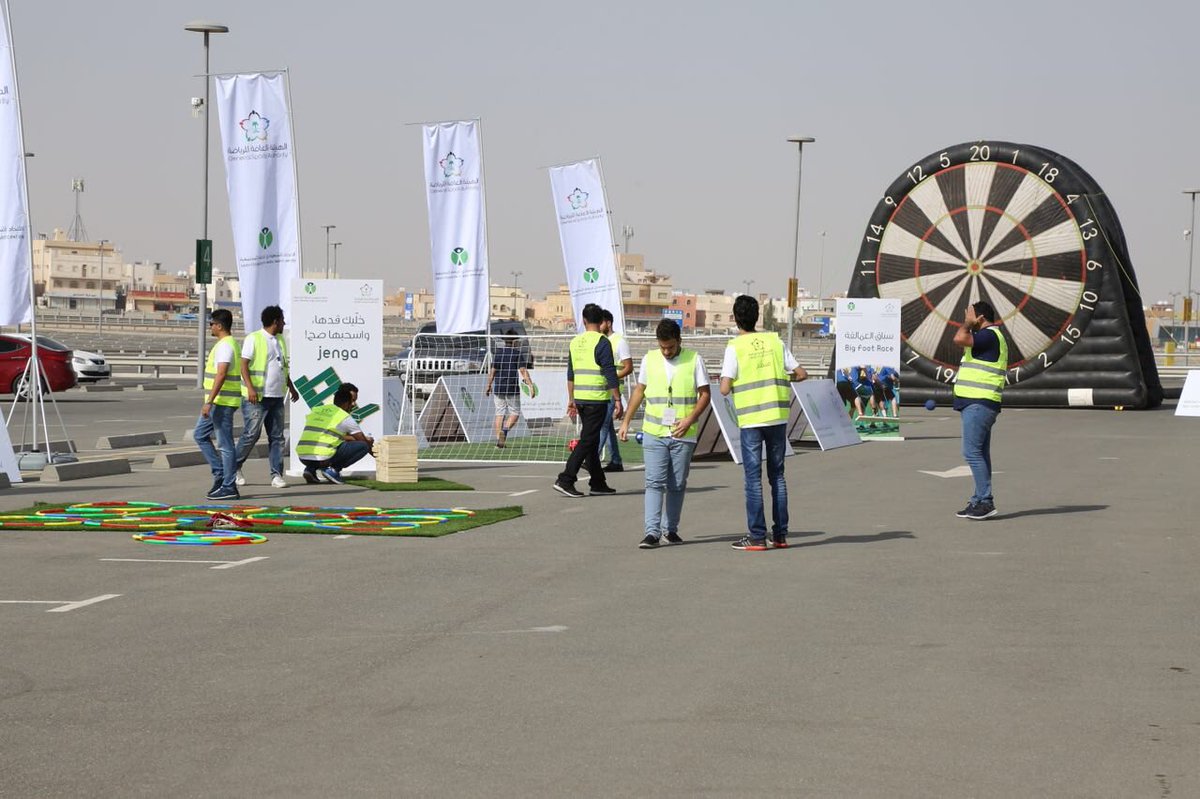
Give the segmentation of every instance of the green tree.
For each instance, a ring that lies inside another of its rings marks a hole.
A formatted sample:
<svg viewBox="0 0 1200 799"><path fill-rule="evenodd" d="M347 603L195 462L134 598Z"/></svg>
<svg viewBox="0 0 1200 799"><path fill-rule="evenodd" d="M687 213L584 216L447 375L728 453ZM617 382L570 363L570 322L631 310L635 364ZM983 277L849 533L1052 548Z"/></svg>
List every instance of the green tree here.
<svg viewBox="0 0 1200 799"><path fill-rule="evenodd" d="M775 307L772 302L768 301L762 305L761 323L761 327L764 332L778 332L779 324L775 317Z"/></svg>

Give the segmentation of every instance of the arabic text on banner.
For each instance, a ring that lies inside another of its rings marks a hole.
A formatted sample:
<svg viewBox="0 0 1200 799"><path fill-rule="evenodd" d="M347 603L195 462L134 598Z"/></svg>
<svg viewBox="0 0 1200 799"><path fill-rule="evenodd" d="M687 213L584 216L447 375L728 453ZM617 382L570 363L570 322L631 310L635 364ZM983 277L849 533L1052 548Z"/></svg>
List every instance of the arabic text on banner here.
<svg viewBox="0 0 1200 799"><path fill-rule="evenodd" d="M490 306L486 227L480 134L478 121L433 123L422 127L432 263L435 291L435 320L438 333L463 333L488 329Z"/></svg>
<svg viewBox="0 0 1200 799"><path fill-rule="evenodd" d="M614 318L613 329L619 332L624 332L623 306L620 283L615 264L613 242L607 214L606 201L598 162L594 158L573 164L549 168L550 180L566 275L578 330L582 330L582 308L589 303L595 303L612 312Z"/></svg>
<svg viewBox="0 0 1200 799"><path fill-rule="evenodd" d="M0 326L30 323L31 305L30 274L31 267L28 237L29 223L26 200L25 150L22 136L20 108L14 70L9 26L4 4L0 4L0 112L0 220Z"/></svg>
<svg viewBox="0 0 1200 799"><path fill-rule="evenodd" d="M299 230L299 216L292 134L284 73L239 75L215 78L223 154L226 170L234 250L241 285L244 328L248 331L256 330L262 309L273 304L281 306L290 322L290 288L292 280L302 276Z"/></svg>
<svg viewBox="0 0 1200 799"><path fill-rule="evenodd" d="M872 298L839 298L837 302L837 325L835 355L835 368L841 369L859 366L891 367L899 371L901 346L900 329L901 302L894 299Z"/></svg>

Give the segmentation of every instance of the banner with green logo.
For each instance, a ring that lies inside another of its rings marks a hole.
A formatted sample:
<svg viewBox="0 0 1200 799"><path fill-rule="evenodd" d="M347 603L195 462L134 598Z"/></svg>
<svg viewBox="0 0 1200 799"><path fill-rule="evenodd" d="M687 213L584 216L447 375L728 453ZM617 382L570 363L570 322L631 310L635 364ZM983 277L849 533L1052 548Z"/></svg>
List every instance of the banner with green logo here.
<svg viewBox="0 0 1200 799"><path fill-rule="evenodd" d="M565 268L578 329L582 330L582 308L589 303L595 303L612 312L614 318L613 327L616 332L624 332L623 306L619 277L616 270L611 229L606 208L606 201L599 159L590 159L581 162L549 168L550 179Z"/></svg>
<svg viewBox="0 0 1200 799"><path fill-rule="evenodd" d="M438 333L462 333L488 329L490 306L481 135L478 120L429 124L423 126L424 157L435 298L435 319Z"/></svg>
<svg viewBox="0 0 1200 799"><path fill-rule="evenodd" d="M5 2L0 9L0 186L4 186L0 193L0 325L15 325L29 322L31 313L31 290L30 277L31 261L25 165L25 153L15 72Z"/></svg>
<svg viewBox="0 0 1200 799"><path fill-rule="evenodd" d="M295 156L285 72L217 77L215 83L226 174L234 249L241 286L244 325L248 331L256 328L262 309L273 304L283 307L290 322L290 289L292 280L302 276Z"/></svg>

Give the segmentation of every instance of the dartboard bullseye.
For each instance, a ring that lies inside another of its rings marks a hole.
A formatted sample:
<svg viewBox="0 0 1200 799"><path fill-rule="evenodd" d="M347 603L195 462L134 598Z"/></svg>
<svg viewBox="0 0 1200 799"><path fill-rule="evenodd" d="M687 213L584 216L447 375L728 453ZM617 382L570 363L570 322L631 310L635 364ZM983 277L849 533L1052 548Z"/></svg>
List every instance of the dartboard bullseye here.
<svg viewBox="0 0 1200 799"><path fill-rule="evenodd" d="M1001 142L979 143L958 146L930 155L900 176L877 206L860 250L857 289L901 302L902 361L911 368L942 383L952 383L962 351L952 343L967 304L985 299L997 310L1010 344L1009 384L1017 383L1047 368L1080 340L1096 307L1106 259L1103 236L1086 191L1072 165L1045 150Z"/></svg>

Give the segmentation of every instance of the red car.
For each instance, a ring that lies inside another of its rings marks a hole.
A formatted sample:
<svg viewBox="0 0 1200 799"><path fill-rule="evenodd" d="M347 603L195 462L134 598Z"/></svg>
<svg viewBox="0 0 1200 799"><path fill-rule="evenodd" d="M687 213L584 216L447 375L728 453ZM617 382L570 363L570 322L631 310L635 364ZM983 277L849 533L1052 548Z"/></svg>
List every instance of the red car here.
<svg viewBox="0 0 1200 799"><path fill-rule="evenodd" d="M29 341L6 335L0 335L0 393L15 395L31 355L31 346ZM72 365L72 352L68 350L52 349L43 345L38 345L38 358L47 379L42 383L53 392L60 392L74 387L78 380ZM28 386L21 394L28 397Z"/></svg>

